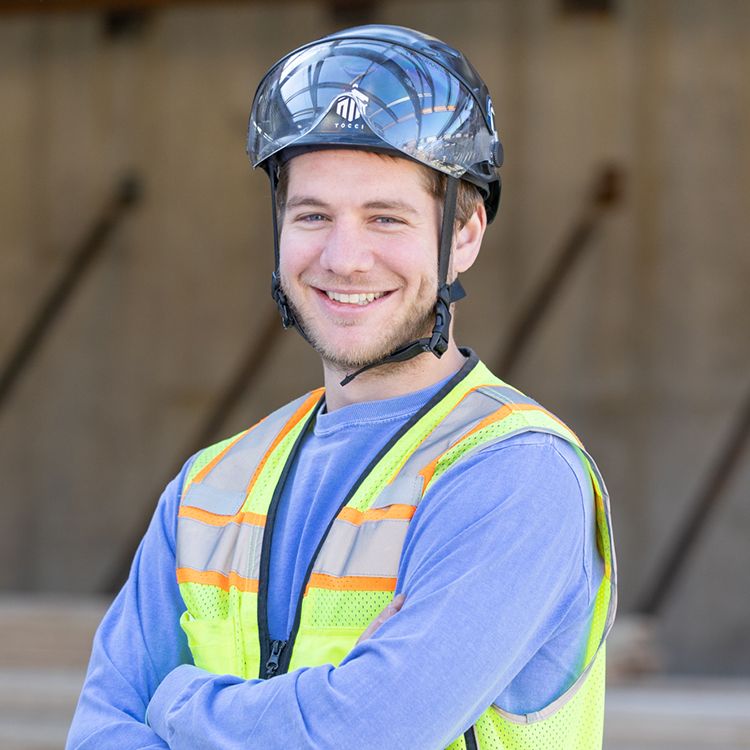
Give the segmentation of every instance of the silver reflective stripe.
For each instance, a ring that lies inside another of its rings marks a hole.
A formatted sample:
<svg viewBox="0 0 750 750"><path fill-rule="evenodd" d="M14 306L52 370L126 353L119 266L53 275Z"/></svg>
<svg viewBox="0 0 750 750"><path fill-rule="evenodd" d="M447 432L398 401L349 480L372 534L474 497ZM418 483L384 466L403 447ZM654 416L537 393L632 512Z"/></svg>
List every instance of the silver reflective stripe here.
<svg viewBox="0 0 750 750"><path fill-rule="evenodd" d="M492 398L501 403L506 404L521 404L539 407L541 409L543 409L539 403L509 386L485 386L477 389L477 391Z"/></svg>
<svg viewBox="0 0 750 750"><path fill-rule="evenodd" d="M258 579L263 535L263 528L246 523L231 522L221 526L214 526L182 515L178 520L176 559L176 568L189 568L199 571L214 571L226 576L234 572L245 578Z"/></svg>
<svg viewBox="0 0 750 750"><path fill-rule="evenodd" d="M317 558L313 572L337 577L350 576L382 577L393 578L397 576L401 552L409 524L409 519L386 519L364 522L359 526L344 520L336 519Z"/></svg>
<svg viewBox="0 0 750 750"><path fill-rule="evenodd" d="M463 461L477 452L513 437L517 435L532 432L548 434L564 440L576 448L580 447L576 444L571 443L570 439L561 432L558 432L551 428L532 426L534 425L527 425L489 439L484 439L461 455L460 461ZM459 462L454 462L451 467L455 466Z"/></svg>
<svg viewBox="0 0 750 750"><path fill-rule="evenodd" d="M297 410L309 396L308 394L285 406L270 415L239 440L207 475L202 483L229 492L245 492L258 466L276 437Z"/></svg>
<svg viewBox="0 0 750 750"><path fill-rule="evenodd" d="M194 507L219 515L233 516L241 509L246 497L246 492L229 492L201 483L192 482L190 485L181 502L182 506Z"/></svg>
<svg viewBox="0 0 750 750"><path fill-rule="evenodd" d="M420 475L411 475L399 473L390 485L386 485L370 506L373 509L381 508L395 504L417 506L421 498L424 482L424 477Z"/></svg>
<svg viewBox="0 0 750 750"><path fill-rule="evenodd" d="M477 390L468 394L429 435L426 439L414 452L405 463L400 473L415 475L425 467L440 456L484 419L498 410L497 401L491 398Z"/></svg>

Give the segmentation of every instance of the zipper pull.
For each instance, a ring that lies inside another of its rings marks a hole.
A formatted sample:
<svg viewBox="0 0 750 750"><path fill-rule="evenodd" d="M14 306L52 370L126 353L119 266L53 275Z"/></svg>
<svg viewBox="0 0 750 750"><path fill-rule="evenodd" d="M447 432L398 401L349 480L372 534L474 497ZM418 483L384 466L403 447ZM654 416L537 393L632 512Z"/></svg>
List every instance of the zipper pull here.
<svg viewBox="0 0 750 750"><path fill-rule="evenodd" d="M286 641L273 640L271 643L271 653L270 657L266 663L266 679L269 679L273 677L278 669L280 655L287 643Z"/></svg>

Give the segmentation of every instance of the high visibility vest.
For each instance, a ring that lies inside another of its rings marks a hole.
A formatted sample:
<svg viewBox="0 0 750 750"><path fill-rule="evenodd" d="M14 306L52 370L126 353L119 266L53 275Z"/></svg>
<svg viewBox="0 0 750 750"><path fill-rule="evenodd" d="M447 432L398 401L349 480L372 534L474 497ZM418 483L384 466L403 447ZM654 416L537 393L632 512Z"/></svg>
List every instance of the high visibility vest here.
<svg viewBox="0 0 750 750"><path fill-rule="evenodd" d="M440 476L479 449L526 431L549 433L568 441L578 453L591 478L595 499L599 549L606 567L598 593L585 659L586 667L573 686L550 705L532 714L514 715L493 704L468 731L450 744L450 750L481 748L523 750L601 748L604 694L604 640L613 620L616 600L615 575L608 497L597 468L573 433L540 405L498 379L473 355L446 386L400 428L357 480L325 532L307 572L289 642L270 640L266 613L271 543L275 516L286 475L323 401L322 389L286 405L249 430L199 453L185 480L179 511L176 552L177 578L187 610L180 619L197 667L221 674L233 674L246 679L271 677L303 666L338 665L369 623L393 598L402 547L412 515Z"/></svg>

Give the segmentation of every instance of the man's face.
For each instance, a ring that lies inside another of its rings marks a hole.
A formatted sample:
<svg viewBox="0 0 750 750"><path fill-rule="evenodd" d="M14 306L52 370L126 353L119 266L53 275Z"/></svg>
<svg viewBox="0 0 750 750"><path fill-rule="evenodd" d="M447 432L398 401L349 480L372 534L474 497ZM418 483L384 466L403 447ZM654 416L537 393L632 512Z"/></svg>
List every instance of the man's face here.
<svg viewBox="0 0 750 750"><path fill-rule="evenodd" d="M288 193L280 240L280 270L282 287L301 326L323 358L337 367L357 368L382 359L398 347L430 333L434 319L433 311L437 287L437 258L441 207L423 186L419 167L404 159L385 158L372 153L350 150L311 152L294 158L289 165Z"/></svg>

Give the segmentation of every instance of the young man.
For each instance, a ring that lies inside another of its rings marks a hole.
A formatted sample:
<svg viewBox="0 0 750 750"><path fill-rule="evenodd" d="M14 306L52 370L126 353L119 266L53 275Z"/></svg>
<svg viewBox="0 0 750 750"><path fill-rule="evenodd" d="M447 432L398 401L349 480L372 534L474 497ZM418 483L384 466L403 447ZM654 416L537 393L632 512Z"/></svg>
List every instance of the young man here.
<svg viewBox="0 0 750 750"><path fill-rule="evenodd" d="M542 407L494 377L471 352L457 348L450 327L452 303L464 295L455 277L473 264L498 203L500 151L486 88L464 57L439 41L405 28L374 26L340 32L296 51L271 68L255 96L248 141L251 159L269 172L275 201L276 267L273 290L285 326L295 326L322 356L325 387L277 410L251 430L199 453L167 489L134 562L130 578L99 629L68 748L358 748L600 748L605 640L615 609L614 574L607 497L595 466L573 434Z"/></svg>

